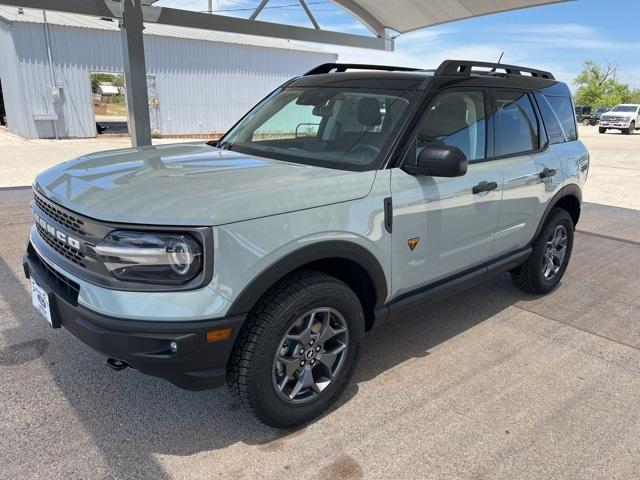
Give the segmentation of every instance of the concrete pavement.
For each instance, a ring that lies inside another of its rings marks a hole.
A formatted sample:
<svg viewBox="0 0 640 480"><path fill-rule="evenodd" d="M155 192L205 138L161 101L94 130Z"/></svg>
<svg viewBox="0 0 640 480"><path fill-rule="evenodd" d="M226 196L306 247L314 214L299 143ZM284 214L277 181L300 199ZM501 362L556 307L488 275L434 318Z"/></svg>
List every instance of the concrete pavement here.
<svg viewBox="0 0 640 480"><path fill-rule="evenodd" d="M143 479L232 479L489 478L494 479L637 478L640 467L640 412L636 406L640 391L640 212L586 203L569 268L560 288L545 297L533 297L516 290L506 275L368 335L363 359L350 389L335 409L317 421L296 431L280 431L265 427L246 414L225 389L203 392L184 392L163 381L128 370L116 373L106 367L104 359L63 330L51 330L30 305L29 289L19 266L30 224L29 190L0 191L0 225L5 241L0 253L0 479Z"/></svg>

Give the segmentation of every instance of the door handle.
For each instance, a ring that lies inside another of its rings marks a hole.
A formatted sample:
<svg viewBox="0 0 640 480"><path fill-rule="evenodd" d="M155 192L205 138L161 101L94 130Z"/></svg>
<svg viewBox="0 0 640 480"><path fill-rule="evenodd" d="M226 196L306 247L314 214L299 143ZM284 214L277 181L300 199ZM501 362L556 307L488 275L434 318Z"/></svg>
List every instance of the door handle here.
<svg viewBox="0 0 640 480"><path fill-rule="evenodd" d="M556 175L556 170L554 169L550 169L546 167L539 173L539 176L541 179L548 178L552 177Z"/></svg>
<svg viewBox="0 0 640 480"><path fill-rule="evenodd" d="M474 186L472 190L473 194L478 194L482 192L486 192L497 189L498 187L497 183L495 182L489 182L483 181L478 184Z"/></svg>

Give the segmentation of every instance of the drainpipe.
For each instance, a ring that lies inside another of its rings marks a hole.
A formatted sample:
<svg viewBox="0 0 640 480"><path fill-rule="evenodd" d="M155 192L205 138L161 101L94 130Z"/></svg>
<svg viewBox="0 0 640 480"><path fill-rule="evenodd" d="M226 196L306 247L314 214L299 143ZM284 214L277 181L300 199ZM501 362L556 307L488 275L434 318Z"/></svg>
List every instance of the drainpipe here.
<svg viewBox="0 0 640 480"><path fill-rule="evenodd" d="M49 65L52 84L52 89L49 94L53 97L53 90L58 88L53 64L52 55L51 43L50 38L49 25L47 22L46 10L42 10L43 16L45 35L45 39L48 57L48 61ZM52 124L56 140L59 139L56 126L56 121L52 119ZM55 98L54 101L54 112L56 111L55 104Z"/></svg>

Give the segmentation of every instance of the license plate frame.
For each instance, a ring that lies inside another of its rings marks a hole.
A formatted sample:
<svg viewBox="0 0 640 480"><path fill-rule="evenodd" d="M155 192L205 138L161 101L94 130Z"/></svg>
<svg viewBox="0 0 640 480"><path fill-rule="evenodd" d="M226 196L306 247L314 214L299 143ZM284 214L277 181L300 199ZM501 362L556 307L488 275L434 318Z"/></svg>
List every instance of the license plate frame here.
<svg viewBox="0 0 640 480"><path fill-rule="evenodd" d="M52 291L41 283L39 283L32 275L30 279L32 290L32 305L47 321L51 328L61 328L61 323L57 315L57 312L55 308L55 297Z"/></svg>

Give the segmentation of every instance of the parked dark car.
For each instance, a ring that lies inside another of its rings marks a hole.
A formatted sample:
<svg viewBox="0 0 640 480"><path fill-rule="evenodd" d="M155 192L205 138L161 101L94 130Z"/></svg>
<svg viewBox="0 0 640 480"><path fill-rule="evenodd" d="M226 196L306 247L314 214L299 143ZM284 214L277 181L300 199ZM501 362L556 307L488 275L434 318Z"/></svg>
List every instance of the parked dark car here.
<svg viewBox="0 0 640 480"><path fill-rule="evenodd" d="M598 107L592 114L590 120L590 125L594 126L598 124L602 115L610 110L610 107Z"/></svg>
<svg viewBox="0 0 640 480"><path fill-rule="evenodd" d="M578 123L584 125L583 121L584 123L585 118L588 119L591 115L592 110L591 107L587 106L576 106L575 108L576 116Z"/></svg>

